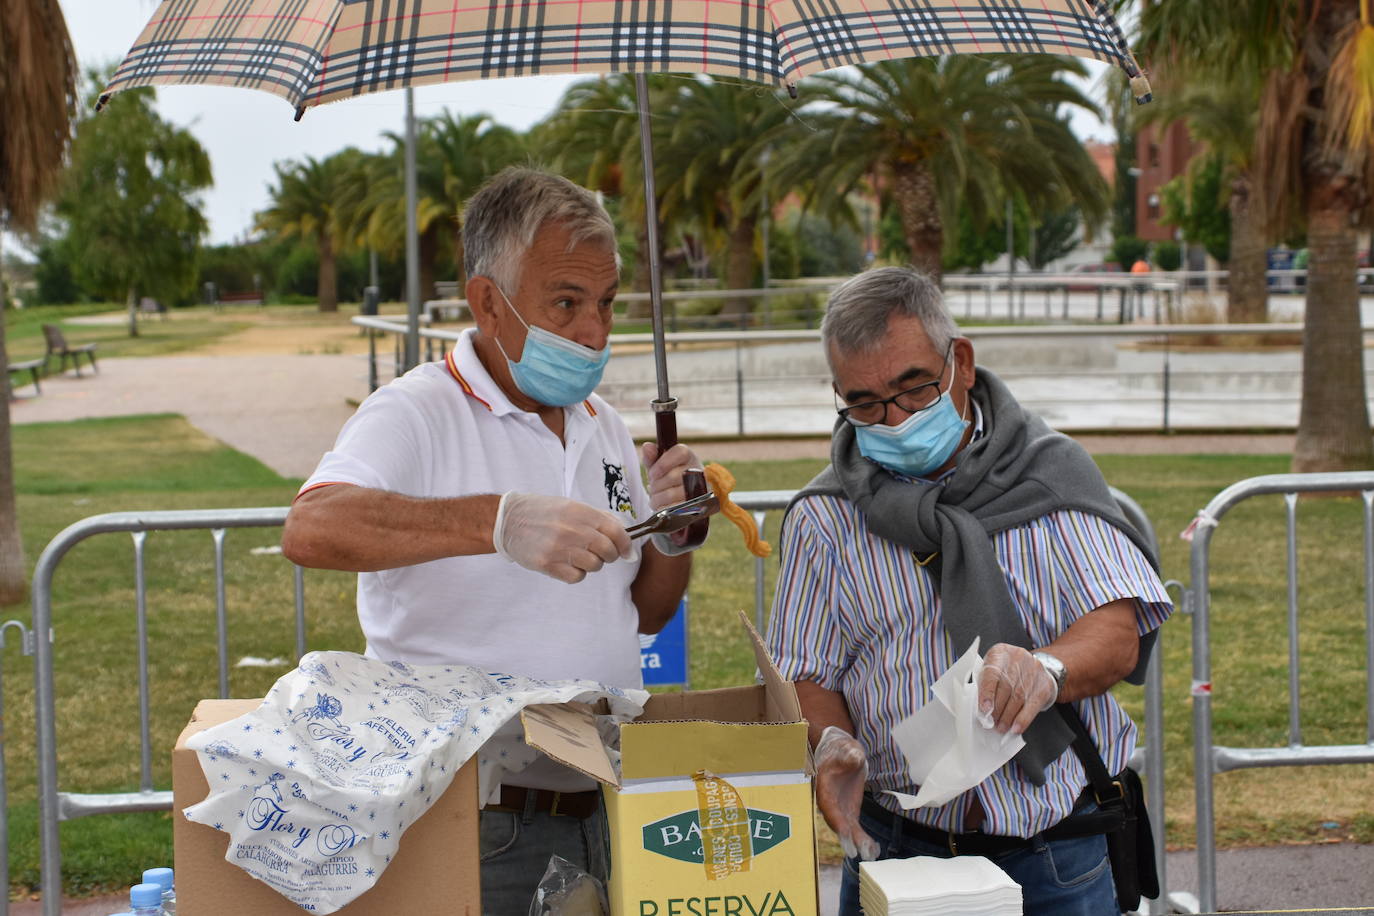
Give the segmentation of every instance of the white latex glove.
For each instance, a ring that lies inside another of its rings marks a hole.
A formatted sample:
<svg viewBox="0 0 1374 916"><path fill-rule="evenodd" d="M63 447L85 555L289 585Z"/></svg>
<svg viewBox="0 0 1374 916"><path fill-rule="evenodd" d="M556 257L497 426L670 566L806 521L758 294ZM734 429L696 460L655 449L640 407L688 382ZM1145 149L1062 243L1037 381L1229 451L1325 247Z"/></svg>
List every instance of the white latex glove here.
<svg viewBox="0 0 1374 916"><path fill-rule="evenodd" d="M868 770L865 752L857 740L840 728L830 725L823 732L814 750L814 761L816 769L816 797L817 805L826 821L835 832L847 857L873 861L879 856L878 843L860 826L859 817Z"/></svg>
<svg viewBox="0 0 1374 916"><path fill-rule="evenodd" d="M641 456L648 473L648 489L652 508L656 510L685 501L687 497L683 484L683 473L688 467L700 469L704 467L691 448L680 442L661 454L656 443L647 442L642 445Z"/></svg>
<svg viewBox="0 0 1374 916"><path fill-rule="evenodd" d="M571 584L581 581L587 574L601 569L605 563L632 556L633 546L621 519L612 513L561 497L510 491L502 496L493 531L493 544L500 555L522 566Z"/></svg>
<svg viewBox="0 0 1374 916"><path fill-rule="evenodd" d="M656 443L648 441L642 445L641 456L648 473L648 486L651 505L654 511L687 500L682 474L689 468L701 469L703 465L692 450L681 442L661 453ZM672 534L656 534L651 536L651 540L657 550L666 556L679 556L697 549L700 545L688 546L677 543Z"/></svg>
<svg viewBox="0 0 1374 916"><path fill-rule="evenodd" d="M1050 708L1056 702L1058 691L1055 680L1027 649L1000 642L993 646L984 657L984 667L979 682L979 713L992 718L994 726L998 732L1022 734L1039 713Z"/></svg>

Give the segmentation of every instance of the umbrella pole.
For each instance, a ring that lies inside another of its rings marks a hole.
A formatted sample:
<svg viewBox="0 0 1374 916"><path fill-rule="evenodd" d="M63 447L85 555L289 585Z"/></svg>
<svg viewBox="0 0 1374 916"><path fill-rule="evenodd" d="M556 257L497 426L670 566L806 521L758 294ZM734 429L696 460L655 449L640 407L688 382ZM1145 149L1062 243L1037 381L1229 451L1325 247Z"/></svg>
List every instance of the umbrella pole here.
<svg viewBox="0 0 1374 916"><path fill-rule="evenodd" d="M675 421L672 415L676 407L676 400L670 396L667 373L662 296L662 282L655 177L646 74L636 72L635 79L645 190L645 213L650 274L653 345L657 383L657 397L652 403L656 416L666 414L675 428ZM663 429L661 423L659 429L661 442Z"/></svg>
<svg viewBox="0 0 1374 916"><path fill-rule="evenodd" d="M406 104L405 114L404 179L406 215L405 251L406 255L407 323L404 351L403 372L407 372L419 363L419 326L420 304L419 275L419 251L417 217L416 131L413 88L407 87L405 91Z"/></svg>
<svg viewBox="0 0 1374 916"><path fill-rule="evenodd" d="M658 395L650 404L654 413L657 444L661 453L678 443L676 420L677 400L669 394L662 296L662 283L656 190L647 79L645 73L635 73L635 81L644 175L646 233L650 271L650 287L653 341ZM708 532L709 519L703 519L680 531L668 535L678 546L702 544ZM684 473L684 493L689 499L706 493L708 489L702 469L689 468Z"/></svg>

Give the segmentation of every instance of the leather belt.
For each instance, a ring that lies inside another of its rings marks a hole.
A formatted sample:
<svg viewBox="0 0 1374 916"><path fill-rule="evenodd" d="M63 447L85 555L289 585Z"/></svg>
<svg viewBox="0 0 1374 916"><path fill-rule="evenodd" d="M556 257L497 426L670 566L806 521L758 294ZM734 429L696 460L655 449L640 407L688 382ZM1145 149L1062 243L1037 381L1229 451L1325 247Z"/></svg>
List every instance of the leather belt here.
<svg viewBox="0 0 1374 916"><path fill-rule="evenodd" d="M486 805L485 810L514 812L518 814L533 813L546 813L552 816L565 816L583 819L597 812L601 799L601 790L592 790L570 793L508 785L502 784L499 803Z"/></svg>
<svg viewBox="0 0 1374 916"><path fill-rule="evenodd" d="M1107 833L1121 827L1120 813L1107 811L1075 812L1047 830L1030 838L986 834L976 830L965 833L953 833L919 823L904 815L892 812L880 804L870 795L865 794L862 805L863 814L899 825L903 835L914 837L932 845L943 847L953 855L979 855L991 857L1034 847L1037 840L1052 841L1071 839Z"/></svg>

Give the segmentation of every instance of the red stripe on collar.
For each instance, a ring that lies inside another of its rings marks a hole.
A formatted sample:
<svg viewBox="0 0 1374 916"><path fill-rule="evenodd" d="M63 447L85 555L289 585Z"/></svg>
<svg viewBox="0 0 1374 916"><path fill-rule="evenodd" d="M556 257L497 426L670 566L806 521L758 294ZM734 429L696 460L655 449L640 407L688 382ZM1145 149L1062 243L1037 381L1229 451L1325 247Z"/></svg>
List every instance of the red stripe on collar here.
<svg viewBox="0 0 1374 916"><path fill-rule="evenodd" d="M473 389L458 370L453 351L451 351L445 355L445 362L449 372L465 393L479 402L490 412L492 409L490 404L475 393Z"/></svg>

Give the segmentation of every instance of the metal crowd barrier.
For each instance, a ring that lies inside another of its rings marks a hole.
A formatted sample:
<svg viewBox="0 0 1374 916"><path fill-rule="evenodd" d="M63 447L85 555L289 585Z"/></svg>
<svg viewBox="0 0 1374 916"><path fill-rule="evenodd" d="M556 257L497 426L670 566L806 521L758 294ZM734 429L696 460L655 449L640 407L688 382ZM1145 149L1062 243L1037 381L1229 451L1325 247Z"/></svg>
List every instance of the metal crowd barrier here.
<svg viewBox="0 0 1374 916"><path fill-rule="evenodd" d="M1219 492L1197 516L1191 534L1189 609L1193 616L1192 677L1199 902L1203 913L1216 910L1216 840L1213 776L1219 773L1240 768L1374 762L1374 471L1357 472L1268 475L1242 480ZM1266 494L1282 494L1285 500L1287 531L1287 608L1289 647L1289 742L1287 747L1237 748L1213 744L1212 685L1210 634L1210 547L1213 534L1226 512L1245 499ZM1299 493L1360 492L1363 500L1367 693L1367 744L1311 746L1303 744L1299 707L1298 596L1296 510Z"/></svg>
<svg viewBox="0 0 1374 916"><path fill-rule="evenodd" d="M61 911L61 852L58 827L60 822L94 814L171 809L172 792L156 790L153 784L148 662L147 601L144 555L148 533L159 531L209 530L214 553L220 697L229 697L224 541L227 529L281 527L288 507L111 513L80 520L62 531L46 546L35 568L32 596L34 640L18 620L0 624L0 649L4 649L4 629L14 625L23 637L26 654L36 654L35 679L42 907L44 916L58 916ZM134 550L141 744L141 775L139 792L92 794L58 790L53 646L55 639L51 587L58 563L78 543L95 535L118 532L132 534ZM1147 775L1150 818L1157 826L1155 839L1161 886L1165 888L1163 844L1163 754L1161 649L1157 646L1147 672L1145 693L1146 747L1134 755L1130 764ZM751 513L764 537L766 511L785 509L796 492L789 490L736 492L732 500ZM1154 545L1156 537L1147 516L1133 499L1113 488L1113 495L1131 523ZM297 659L306 652L306 626L302 569L294 566ZM755 621L761 632L766 622L765 560L755 558ZM7 835L0 832L0 864L8 877ZM4 804L3 734L0 730L0 805ZM6 903L0 901L0 916L7 914Z"/></svg>
<svg viewBox="0 0 1374 916"><path fill-rule="evenodd" d="M224 575L224 534L228 528L280 527L287 515L287 507L268 508L112 513L90 517L70 525L50 541L37 562L32 585L32 628L35 635L35 705L41 871L40 886L44 916L59 916L62 900L59 822L93 814L170 809L172 792L155 790L152 778L152 756L148 662L148 640L144 549L148 533L155 531L210 530L215 556L220 696L228 697L227 616ZM134 545L141 755L139 792L90 794L58 791L53 645L55 633L52 611L52 580L59 561L78 543L96 534L130 532ZM304 588L300 568L295 569L297 659L305 650Z"/></svg>

